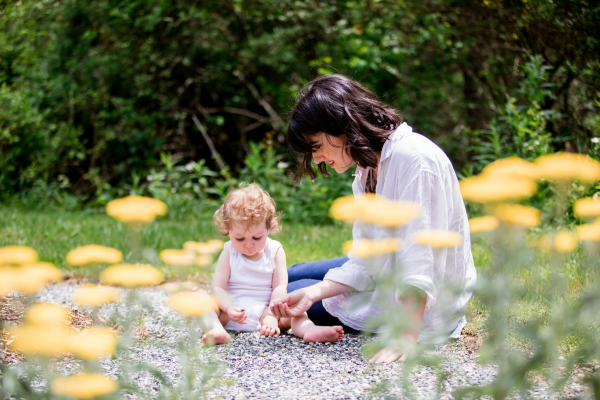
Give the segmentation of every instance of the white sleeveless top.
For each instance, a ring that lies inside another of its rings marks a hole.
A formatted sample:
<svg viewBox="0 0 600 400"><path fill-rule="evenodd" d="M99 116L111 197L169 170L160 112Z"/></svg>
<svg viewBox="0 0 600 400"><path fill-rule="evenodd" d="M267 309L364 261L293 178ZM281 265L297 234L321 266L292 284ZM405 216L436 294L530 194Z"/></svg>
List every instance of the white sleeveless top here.
<svg viewBox="0 0 600 400"><path fill-rule="evenodd" d="M261 330L260 317L270 302L272 291L273 274L275 267L274 258L281 245L278 241L267 238L263 256L258 261L253 261L245 257L234 249L230 241L224 244L224 251L230 251L230 275L227 287L227 292L232 298L233 306L244 309L247 315L246 324L240 324L230 321L224 328L231 330L248 332Z"/></svg>

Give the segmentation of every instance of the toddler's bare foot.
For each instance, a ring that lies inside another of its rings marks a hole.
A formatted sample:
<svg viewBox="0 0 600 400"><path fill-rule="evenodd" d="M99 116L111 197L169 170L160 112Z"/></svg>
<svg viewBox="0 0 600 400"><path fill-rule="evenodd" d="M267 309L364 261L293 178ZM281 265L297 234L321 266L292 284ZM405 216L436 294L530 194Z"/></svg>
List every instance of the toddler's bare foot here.
<svg viewBox="0 0 600 400"><path fill-rule="evenodd" d="M222 327L214 327L202 337L202 342L206 344L212 344L216 345L223 344L230 342L231 338L227 331Z"/></svg>
<svg viewBox="0 0 600 400"><path fill-rule="evenodd" d="M304 337L304 342L319 342L323 343L328 342L336 342L342 339L344 335L343 327L339 326L315 326L306 330Z"/></svg>

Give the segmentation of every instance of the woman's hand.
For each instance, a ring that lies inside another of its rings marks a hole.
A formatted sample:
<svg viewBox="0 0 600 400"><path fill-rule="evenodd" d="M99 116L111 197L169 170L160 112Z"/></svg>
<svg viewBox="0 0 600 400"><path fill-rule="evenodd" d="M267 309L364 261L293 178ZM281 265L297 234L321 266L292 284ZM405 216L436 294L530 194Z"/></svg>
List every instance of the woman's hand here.
<svg viewBox="0 0 600 400"><path fill-rule="evenodd" d="M369 359L369 363L373 363L377 364L382 363L390 363L398 360L402 362L406 360L406 354L402 351L395 350L391 348L384 348L376 353L373 357Z"/></svg>
<svg viewBox="0 0 600 400"><path fill-rule="evenodd" d="M231 320L231 321L242 324L248 324L245 321L247 317L244 310L233 306L229 306L227 309L227 314Z"/></svg>
<svg viewBox="0 0 600 400"><path fill-rule="evenodd" d="M301 316L305 312L312 306L313 302L308 295L303 289L299 289L288 294L276 302L273 302L270 306L270 310L275 317L285 318Z"/></svg>

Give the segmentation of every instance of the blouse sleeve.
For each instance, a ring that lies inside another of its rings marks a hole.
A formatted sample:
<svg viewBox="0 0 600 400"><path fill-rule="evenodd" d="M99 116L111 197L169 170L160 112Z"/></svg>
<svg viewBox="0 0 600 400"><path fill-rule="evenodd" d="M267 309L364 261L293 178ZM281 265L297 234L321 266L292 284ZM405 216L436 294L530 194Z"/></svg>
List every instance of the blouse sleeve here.
<svg viewBox="0 0 600 400"><path fill-rule="evenodd" d="M365 263L363 259L359 258L350 251L348 254L349 260L341 266L337 268L331 269L325 275L324 279L330 280L344 284L353 288L359 291L370 291L374 290L374 281L372 271ZM362 226L358 223L354 223L352 232L354 241L360 240L366 236Z"/></svg>
<svg viewBox="0 0 600 400"><path fill-rule="evenodd" d="M445 260L447 253L447 249L438 249L434 252L431 246L416 244L410 239L414 233L421 230L449 230L448 208L452 206L452 193L445 193L448 191L439 176L427 171L422 171L406 186L398 188L398 200L415 202L421 206L421 216L407 225L396 229L396 237L401 238L404 243L403 249L397 253L396 265L402 269L401 275L403 283L423 290L427 294L426 310L434 305L437 299L437 289L435 284L443 281ZM396 292L396 299L399 300L402 294L399 288Z"/></svg>

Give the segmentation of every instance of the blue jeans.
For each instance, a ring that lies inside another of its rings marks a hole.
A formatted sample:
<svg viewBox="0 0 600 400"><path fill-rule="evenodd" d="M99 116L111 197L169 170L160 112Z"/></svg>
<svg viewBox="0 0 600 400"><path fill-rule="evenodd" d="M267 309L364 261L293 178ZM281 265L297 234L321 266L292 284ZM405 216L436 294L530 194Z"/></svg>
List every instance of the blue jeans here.
<svg viewBox="0 0 600 400"><path fill-rule="evenodd" d="M325 275L330 269L339 267L349 260L346 256L338 258L306 263L295 264L288 269L288 276L289 282L287 288L288 293L300 289L316 284L322 281ZM338 318L328 313L323 306L322 301L318 301L312 305L307 312L308 316L316 325L325 326L342 325L346 333L355 333L357 331L341 323Z"/></svg>

